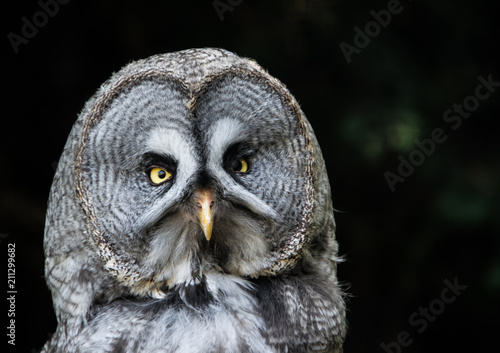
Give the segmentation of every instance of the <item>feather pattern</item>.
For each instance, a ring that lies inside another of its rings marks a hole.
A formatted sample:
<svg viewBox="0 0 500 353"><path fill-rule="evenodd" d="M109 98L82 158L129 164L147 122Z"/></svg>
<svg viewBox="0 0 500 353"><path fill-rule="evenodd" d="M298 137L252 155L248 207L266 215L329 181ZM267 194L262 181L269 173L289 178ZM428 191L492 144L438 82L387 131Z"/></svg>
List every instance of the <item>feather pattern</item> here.
<svg viewBox="0 0 500 353"><path fill-rule="evenodd" d="M60 160L50 194L45 231L46 279L52 294L58 325L57 331L45 345L44 352L341 352L346 330L344 296L337 282L336 265L339 260L329 183L321 152L311 127L296 101L284 85L254 62L221 49L192 49L152 57L129 64L107 80L86 104L74 125ZM164 179L160 182L152 182L151 172L160 170ZM209 221L199 216L202 209L213 217ZM200 225L210 222L210 234Z"/></svg>

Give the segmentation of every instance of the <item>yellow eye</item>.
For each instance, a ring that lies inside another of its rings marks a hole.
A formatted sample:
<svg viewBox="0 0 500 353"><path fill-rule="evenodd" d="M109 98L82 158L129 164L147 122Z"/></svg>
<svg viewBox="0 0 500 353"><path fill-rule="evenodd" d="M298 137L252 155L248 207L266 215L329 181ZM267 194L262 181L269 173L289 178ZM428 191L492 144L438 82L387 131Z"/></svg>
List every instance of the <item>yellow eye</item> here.
<svg viewBox="0 0 500 353"><path fill-rule="evenodd" d="M235 161L231 167L232 170L236 172L242 173L246 173L248 170L248 162L243 158L239 158L239 159Z"/></svg>
<svg viewBox="0 0 500 353"><path fill-rule="evenodd" d="M149 170L149 178L152 183L157 185L162 183L168 180L172 177L172 174L168 172L165 168L159 167L154 167Z"/></svg>

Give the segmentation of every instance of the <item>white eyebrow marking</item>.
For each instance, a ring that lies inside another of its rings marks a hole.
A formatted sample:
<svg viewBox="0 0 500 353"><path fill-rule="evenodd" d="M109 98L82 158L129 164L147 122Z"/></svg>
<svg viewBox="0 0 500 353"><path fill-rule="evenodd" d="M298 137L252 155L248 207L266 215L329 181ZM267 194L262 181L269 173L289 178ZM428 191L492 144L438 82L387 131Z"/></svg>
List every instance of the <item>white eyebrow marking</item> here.
<svg viewBox="0 0 500 353"><path fill-rule="evenodd" d="M179 201L184 194L189 182L198 169L200 163L192 146L189 142L192 137L189 133L182 134L179 130L160 127L151 131L147 144L147 151L172 156L178 163L174 182L170 190L163 196L154 202L144 214L136 220L134 227L141 227L141 225L148 224L152 222L162 215L164 211ZM161 203L161 207L155 207L156 203Z"/></svg>
<svg viewBox="0 0 500 353"><path fill-rule="evenodd" d="M233 144L242 141L246 131L245 125L237 120L229 118L221 118L212 125L209 130L207 145L210 146L210 151L207 164L207 168L224 186L227 193L240 200L250 209L255 213L276 219L280 218L277 212L263 200L251 193L235 181L223 168L222 161L225 151Z"/></svg>

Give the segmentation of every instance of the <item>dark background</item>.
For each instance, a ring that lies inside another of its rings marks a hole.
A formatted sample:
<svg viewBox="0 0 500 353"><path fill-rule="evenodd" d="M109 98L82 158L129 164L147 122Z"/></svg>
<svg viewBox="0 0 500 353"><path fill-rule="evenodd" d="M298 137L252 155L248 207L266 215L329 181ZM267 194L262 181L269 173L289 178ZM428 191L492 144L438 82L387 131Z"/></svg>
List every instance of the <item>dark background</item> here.
<svg viewBox="0 0 500 353"><path fill-rule="evenodd" d="M11 1L1 9L1 44L2 124L0 134L0 234L2 289L7 285L7 243L16 245L16 352L37 352L56 327L50 296L43 278L43 232L46 204L54 170L68 134L81 108L102 82L128 62L154 54L196 47L221 47L252 58L287 85L301 105L316 132L325 157L332 185L341 254L347 259L339 266L338 275L349 291L349 329L344 352L384 352L380 343L389 344L408 331L401 353L487 351L496 345L500 297L499 180L500 171L498 133L500 87L486 99L454 130L455 123L445 121L442 115L455 104L472 103L479 76L500 82L499 61L493 54L499 51L498 13L492 9L493 1L465 1L401 0L402 11L392 15L390 21L348 63L340 48L341 41L354 46L355 27L363 29L374 17L369 11L386 9L389 1L236 1L220 18L212 1L72 1L59 7L40 27L27 43L19 44L17 54L7 37L10 32L22 35L23 16L31 22L41 6L34 1ZM387 171L397 174L401 158L411 157L420 164L391 190L383 174ZM414 140L429 139L434 129L441 128L448 138L425 157ZM446 280L468 286L451 303L445 304L440 299ZM419 310L430 307L437 314L423 320ZM1 345L8 347L5 327L2 323ZM1 319L7 319L8 302L3 300ZM416 311L419 323L409 322ZM400 352L394 343L389 351Z"/></svg>

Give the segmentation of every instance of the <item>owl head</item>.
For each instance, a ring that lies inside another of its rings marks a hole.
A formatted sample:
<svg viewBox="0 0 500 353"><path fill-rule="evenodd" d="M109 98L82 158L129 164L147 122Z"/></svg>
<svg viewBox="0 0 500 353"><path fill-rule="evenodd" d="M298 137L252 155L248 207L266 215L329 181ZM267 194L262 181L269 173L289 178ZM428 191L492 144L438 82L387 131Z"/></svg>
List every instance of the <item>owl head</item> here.
<svg viewBox="0 0 500 353"><path fill-rule="evenodd" d="M86 104L73 128L58 167L51 193L47 217L45 243L47 278L60 321L85 314L95 302L126 295L130 296L163 298L170 290L194 288L205 280L205 273L212 272L246 278L273 276L295 271L333 273L337 249L334 237L334 224L329 185L322 156L313 132L298 104L285 86L253 61L220 49L194 49L155 56L129 64L111 77Z"/></svg>

